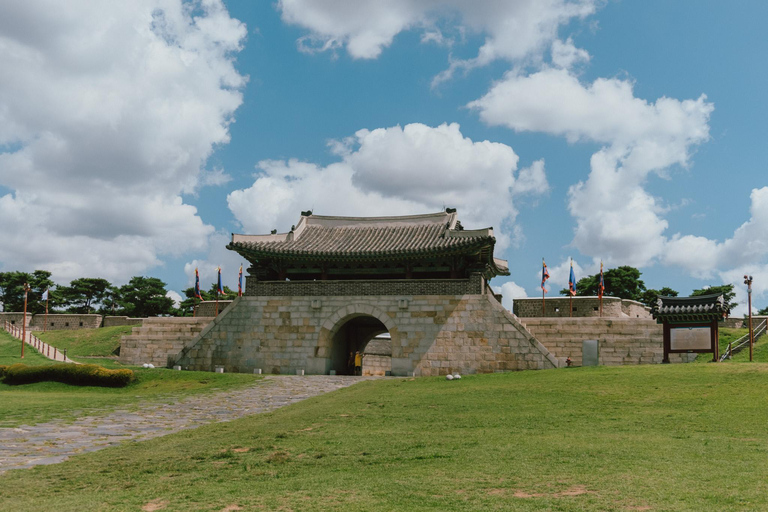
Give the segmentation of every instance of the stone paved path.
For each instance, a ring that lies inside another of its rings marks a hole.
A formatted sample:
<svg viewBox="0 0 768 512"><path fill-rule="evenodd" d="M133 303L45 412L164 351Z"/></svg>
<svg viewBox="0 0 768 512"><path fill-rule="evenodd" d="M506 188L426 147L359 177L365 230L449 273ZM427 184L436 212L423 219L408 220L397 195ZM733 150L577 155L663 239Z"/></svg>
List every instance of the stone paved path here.
<svg viewBox="0 0 768 512"><path fill-rule="evenodd" d="M228 421L247 415L270 411L301 400L345 387L374 377L328 376L266 376L264 380L248 387L226 392L212 393L181 399L173 403L148 402L131 411L118 409L106 415L81 417L72 423L52 422L16 428L0 428L0 473L12 469L28 468L37 465L59 463L76 454L98 450L127 441L140 441L161 436L215 422Z"/></svg>

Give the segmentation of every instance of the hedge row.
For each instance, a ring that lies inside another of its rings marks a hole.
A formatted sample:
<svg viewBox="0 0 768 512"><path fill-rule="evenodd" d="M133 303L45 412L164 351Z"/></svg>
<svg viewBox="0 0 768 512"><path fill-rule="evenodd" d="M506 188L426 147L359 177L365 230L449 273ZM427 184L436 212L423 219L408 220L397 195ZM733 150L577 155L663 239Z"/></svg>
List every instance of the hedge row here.
<svg viewBox="0 0 768 512"><path fill-rule="evenodd" d="M0 367L0 376L5 384L15 385L49 381L54 381L74 385L112 387L124 387L134 380L134 373L130 370L126 369L110 370L97 365L78 365L66 363L38 366L29 366L19 363L6 367Z"/></svg>

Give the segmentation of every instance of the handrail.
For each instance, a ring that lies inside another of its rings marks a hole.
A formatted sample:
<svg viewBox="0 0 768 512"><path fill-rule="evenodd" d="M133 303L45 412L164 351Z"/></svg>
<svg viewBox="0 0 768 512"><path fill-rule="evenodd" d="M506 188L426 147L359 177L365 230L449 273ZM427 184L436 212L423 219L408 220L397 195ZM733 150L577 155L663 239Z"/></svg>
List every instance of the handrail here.
<svg viewBox="0 0 768 512"><path fill-rule="evenodd" d="M745 335L730 343L728 348L722 355L720 359L721 362L728 358L731 358L733 354L738 352L743 349L745 345L749 343L750 334L748 331ZM767 325L766 324L766 320L762 320L753 330L753 341L755 341L766 332ZM736 344L736 346L732 345Z"/></svg>

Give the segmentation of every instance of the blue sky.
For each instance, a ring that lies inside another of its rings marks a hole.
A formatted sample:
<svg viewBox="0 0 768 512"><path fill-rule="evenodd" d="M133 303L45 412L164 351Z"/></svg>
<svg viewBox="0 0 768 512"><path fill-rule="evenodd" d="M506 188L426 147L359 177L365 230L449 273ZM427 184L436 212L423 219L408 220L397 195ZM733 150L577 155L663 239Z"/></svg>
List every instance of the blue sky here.
<svg viewBox="0 0 768 512"><path fill-rule="evenodd" d="M457 207L465 227L495 227L499 256L509 260L512 276L492 281L507 297L539 294L540 261L544 256L550 266L552 295L567 284L568 258L573 257L578 277L597 271L601 258L610 267L627 264L640 268L647 287L670 286L685 295L695 288L727 282L738 284L740 302L745 302L741 274L754 274L755 306L768 306L768 190L764 170L767 108L762 96L768 73L762 63L768 44L761 26L768 14L765 3L572 0L475 2L470 10L459 0L341 1L284 0L280 2L143 0L121 5L81 1L54 8L33 2L3 7L0 25L0 62L8 72L0 85L0 270L48 268L60 283L83 275L105 277L119 284L138 274L161 277L176 292L190 285L196 266L208 282L220 264L227 282L234 286L240 259L223 248L230 232L258 233L289 229L304 208L326 215L390 215L436 211L443 205Z"/></svg>

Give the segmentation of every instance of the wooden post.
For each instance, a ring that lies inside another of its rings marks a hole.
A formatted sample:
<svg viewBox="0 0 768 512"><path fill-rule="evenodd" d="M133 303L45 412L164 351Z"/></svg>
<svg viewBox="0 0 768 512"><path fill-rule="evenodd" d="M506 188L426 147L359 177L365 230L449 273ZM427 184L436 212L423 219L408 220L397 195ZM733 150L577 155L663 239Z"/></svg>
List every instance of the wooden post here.
<svg viewBox="0 0 768 512"><path fill-rule="evenodd" d="M569 317L572 317L572 296L569 291Z"/></svg>

